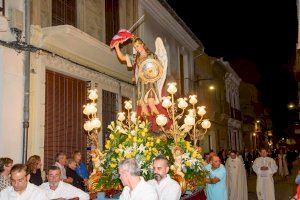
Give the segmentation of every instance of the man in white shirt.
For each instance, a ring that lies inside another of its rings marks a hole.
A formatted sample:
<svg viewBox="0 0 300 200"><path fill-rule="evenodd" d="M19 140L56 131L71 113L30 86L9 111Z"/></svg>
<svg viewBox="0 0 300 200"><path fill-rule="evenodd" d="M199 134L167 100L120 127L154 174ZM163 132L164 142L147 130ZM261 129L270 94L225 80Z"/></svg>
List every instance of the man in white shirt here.
<svg viewBox="0 0 300 200"><path fill-rule="evenodd" d="M61 180L67 183L68 183L72 184L73 180L71 177L67 178L66 173L66 168L65 168L67 161L67 155L63 152L61 152L56 155L56 161L54 165L58 167L60 169L61 173Z"/></svg>
<svg viewBox="0 0 300 200"><path fill-rule="evenodd" d="M11 172L11 184L13 185L6 188L0 192L0 199L3 200L36 200L34 199L43 200L48 200L47 196L46 196L45 192L38 187L30 183L29 184L30 174L27 173L27 169L26 165L21 164L17 164L12 167Z"/></svg>
<svg viewBox="0 0 300 200"><path fill-rule="evenodd" d="M257 175L257 183L256 188L257 192L257 196L259 200L275 200L275 194L274 185L273 174L276 173L278 167L277 166L275 160L269 157L267 157L267 153L266 149L262 148L260 151L260 155L261 157L255 159L255 160L252 167L254 171Z"/></svg>
<svg viewBox="0 0 300 200"><path fill-rule="evenodd" d="M159 155L154 159L153 163L154 179L152 180L147 181L156 188L158 195L160 200L179 200L181 196L181 188L179 184L169 176L168 171L169 173L169 167L167 158L161 155Z"/></svg>
<svg viewBox="0 0 300 200"><path fill-rule="evenodd" d="M145 181L143 177L140 176L140 169L137 162L133 157L132 159L130 159L124 160L119 163L119 170L120 178L124 187L122 193L120 197L120 200L159 200L158 195L154 187Z"/></svg>
<svg viewBox="0 0 300 200"><path fill-rule="evenodd" d="M44 183L39 187L45 191L49 199L57 199L61 198L70 199L78 197L81 200L88 200L90 199L89 194L88 194L77 188L71 185L60 180L61 174L61 173L60 169L56 166L51 166L48 171L47 179L50 182Z"/></svg>

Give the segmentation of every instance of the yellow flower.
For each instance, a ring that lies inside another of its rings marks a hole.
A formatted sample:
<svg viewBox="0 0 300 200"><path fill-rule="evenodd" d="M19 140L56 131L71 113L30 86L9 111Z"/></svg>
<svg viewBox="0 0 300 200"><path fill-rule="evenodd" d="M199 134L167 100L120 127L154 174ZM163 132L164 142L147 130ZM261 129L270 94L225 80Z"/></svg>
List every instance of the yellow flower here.
<svg viewBox="0 0 300 200"><path fill-rule="evenodd" d="M112 158L111 159L112 162L116 162L116 160L114 157Z"/></svg>
<svg viewBox="0 0 300 200"><path fill-rule="evenodd" d="M120 153L120 150L119 149L115 149L115 153L118 153L116 154Z"/></svg>
<svg viewBox="0 0 300 200"><path fill-rule="evenodd" d="M142 143L143 141L140 137L138 140L138 143Z"/></svg>
<svg viewBox="0 0 300 200"><path fill-rule="evenodd" d="M142 130L141 134L144 138L146 134L144 131L143 132Z"/></svg>
<svg viewBox="0 0 300 200"><path fill-rule="evenodd" d="M146 158L147 161L149 161L151 157L149 156L151 155L147 155Z"/></svg>
<svg viewBox="0 0 300 200"><path fill-rule="evenodd" d="M117 165L115 163L111 163L110 166L111 168L115 168Z"/></svg>
<svg viewBox="0 0 300 200"><path fill-rule="evenodd" d="M174 165L171 165L170 168L171 170L175 170L175 169Z"/></svg>
<svg viewBox="0 0 300 200"><path fill-rule="evenodd" d="M193 152L192 154L192 158L196 158L198 156L197 152Z"/></svg>
<svg viewBox="0 0 300 200"><path fill-rule="evenodd" d="M106 143L109 144L112 142L109 140L107 140Z"/></svg>
<svg viewBox="0 0 300 200"><path fill-rule="evenodd" d="M126 153L125 156L126 159L131 158L131 153Z"/></svg>
<svg viewBox="0 0 300 200"><path fill-rule="evenodd" d="M157 144L159 144L161 140L158 138L156 141Z"/></svg>
<svg viewBox="0 0 300 200"><path fill-rule="evenodd" d="M122 144L119 144L118 146L121 150L123 148Z"/></svg>
<svg viewBox="0 0 300 200"><path fill-rule="evenodd" d="M154 142L150 142L150 146L153 147L154 146Z"/></svg>
<svg viewBox="0 0 300 200"><path fill-rule="evenodd" d="M110 149L111 146L110 143L107 143L105 146L106 149Z"/></svg>
<svg viewBox="0 0 300 200"><path fill-rule="evenodd" d="M137 142L137 137L135 135L133 138L134 143L135 142Z"/></svg>
<svg viewBox="0 0 300 200"><path fill-rule="evenodd" d="M145 128L144 127L143 132L147 132L148 130L149 129Z"/></svg>
<svg viewBox="0 0 300 200"><path fill-rule="evenodd" d="M185 164L186 166L190 167L191 166L191 162L190 161L186 161Z"/></svg>
<svg viewBox="0 0 300 200"><path fill-rule="evenodd" d="M150 142L147 142L146 145L146 147L150 147Z"/></svg>
<svg viewBox="0 0 300 200"><path fill-rule="evenodd" d="M109 138L112 140L114 140L114 138L115 138L113 134L110 134Z"/></svg>
<svg viewBox="0 0 300 200"><path fill-rule="evenodd" d="M128 134L128 139L131 139L132 137L132 135L130 134Z"/></svg>

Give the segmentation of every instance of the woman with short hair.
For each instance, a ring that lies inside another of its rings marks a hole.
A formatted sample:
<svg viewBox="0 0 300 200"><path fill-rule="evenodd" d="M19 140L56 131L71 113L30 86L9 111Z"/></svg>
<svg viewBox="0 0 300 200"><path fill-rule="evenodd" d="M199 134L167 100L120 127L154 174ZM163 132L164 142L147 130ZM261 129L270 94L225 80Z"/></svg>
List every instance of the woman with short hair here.
<svg viewBox="0 0 300 200"><path fill-rule="evenodd" d="M13 164L13 160L9 158L5 157L1 157L3 158L0 158L0 191L11 185L10 176L10 172Z"/></svg>

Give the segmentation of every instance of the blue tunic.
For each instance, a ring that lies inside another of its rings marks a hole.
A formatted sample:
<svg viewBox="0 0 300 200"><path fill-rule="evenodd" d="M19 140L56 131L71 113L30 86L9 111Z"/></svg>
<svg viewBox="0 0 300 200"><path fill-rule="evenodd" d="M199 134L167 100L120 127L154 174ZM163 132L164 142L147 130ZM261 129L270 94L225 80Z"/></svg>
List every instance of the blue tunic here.
<svg viewBox="0 0 300 200"><path fill-rule="evenodd" d="M75 169L77 174L84 179L88 179L88 172L86 166L83 162L80 162L80 165L75 168L77 169Z"/></svg>
<svg viewBox="0 0 300 200"><path fill-rule="evenodd" d="M210 178L218 177L216 178L220 179L220 181L214 184L206 184L206 186L207 200L226 200L228 199L226 183L226 170L224 166L224 165L221 164L220 167L212 171L211 164L209 164L205 167L210 173Z"/></svg>

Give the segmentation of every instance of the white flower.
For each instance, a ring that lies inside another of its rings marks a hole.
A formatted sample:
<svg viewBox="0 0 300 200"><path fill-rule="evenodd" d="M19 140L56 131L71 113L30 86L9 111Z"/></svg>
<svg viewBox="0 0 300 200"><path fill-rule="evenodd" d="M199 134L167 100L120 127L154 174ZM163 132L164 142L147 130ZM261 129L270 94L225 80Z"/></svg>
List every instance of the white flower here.
<svg viewBox="0 0 300 200"><path fill-rule="evenodd" d="M201 126L205 129L207 129L211 127L211 122L207 119L206 119L202 121Z"/></svg>
<svg viewBox="0 0 300 200"><path fill-rule="evenodd" d="M167 92L171 94L175 94L177 92L176 83L174 82L170 83L168 83L168 85Z"/></svg>
<svg viewBox="0 0 300 200"><path fill-rule="evenodd" d="M183 109L185 109L188 105L187 101L186 103L186 98L179 98L178 101L178 108Z"/></svg>
<svg viewBox="0 0 300 200"><path fill-rule="evenodd" d="M162 114L161 114L156 117L156 121L157 125L162 126L166 125L167 121L168 121L167 117L166 117Z"/></svg>
<svg viewBox="0 0 300 200"><path fill-rule="evenodd" d="M91 121L86 121L84 124L84 129L89 132L90 131L94 128L93 127L91 123Z"/></svg>
<svg viewBox="0 0 300 200"><path fill-rule="evenodd" d="M124 105L125 109L129 110L132 109L132 102L133 101L129 100L124 102L125 106Z"/></svg>
<svg viewBox="0 0 300 200"><path fill-rule="evenodd" d="M190 102L193 106L194 105L198 102L197 99L197 95L190 95L189 98L189 104Z"/></svg>
<svg viewBox="0 0 300 200"><path fill-rule="evenodd" d="M164 108L168 108L172 106L172 102L170 101L171 97L169 96L165 97L162 97L163 100L162 105Z"/></svg>
<svg viewBox="0 0 300 200"><path fill-rule="evenodd" d="M101 120L100 122L99 118L94 118L93 120L92 118L91 124L93 128L98 129L101 127Z"/></svg>
<svg viewBox="0 0 300 200"><path fill-rule="evenodd" d="M126 119L125 114L124 112L119 112L117 115L117 120L121 122L125 120Z"/></svg>
<svg viewBox="0 0 300 200"><path fill-rule="evenodd" d="M90 90L88 91L89 95L88 98L94 101L95 100L98 98L97 89L92 89L94 90Z"/></svg>
<svg viewBox="0 0 300 200"><path fill-rule="evenodd" d="M193 109L189 109L188 111L188 115L194 117L195 117L195 110Z"/></svg>
<svg viewBox="0 0 300 200"><path fill-rule="evenodd" d="M86 115L96 114L97 110L96 105L95 103L88 103L88 104L84 106L83 114L84 113Z"/></svg>
<svg viewBox="0 0 300 200"><path fill-rule="evenodd" d="M144 152L144 151L146 147L142 144L138 147L139 154L140 153Z"/></svg>
<svg viewBox="0 0 300 200"><path fill-rule="evenodd" d="M205 111L206 107L204 106L199 106L201 107L197 107L198 112L196 113L200 116L204 116L206 113L206 109Z"/></svg>
<svg viewBox="0 0 300 200"><path fill-rule="evenodd" d="M191 126L195 125L195 118L194 117L190 115L186 115L185 120L184 118L184 123L187 125Z"/></svg>
<svg viewBox="0 0 300 200"><path fill-rule="evenodd" d="M137 119L137 113L133 111L132 113L131 111L131 121L134 123L136 123Z"/></svg>

